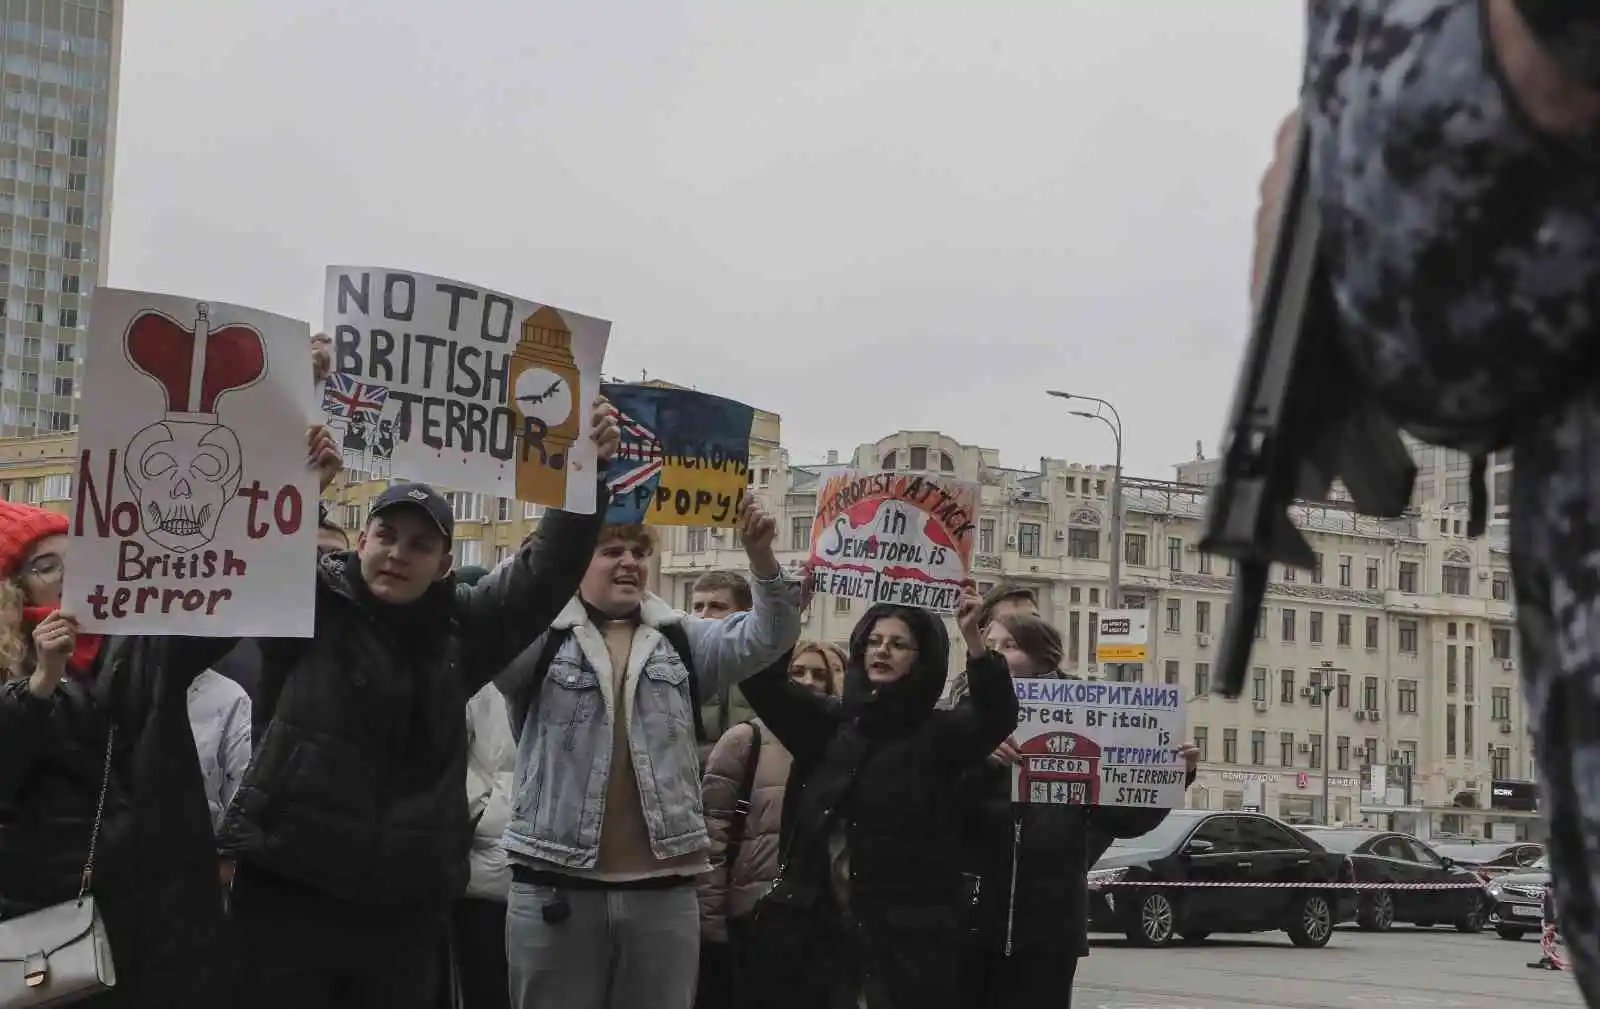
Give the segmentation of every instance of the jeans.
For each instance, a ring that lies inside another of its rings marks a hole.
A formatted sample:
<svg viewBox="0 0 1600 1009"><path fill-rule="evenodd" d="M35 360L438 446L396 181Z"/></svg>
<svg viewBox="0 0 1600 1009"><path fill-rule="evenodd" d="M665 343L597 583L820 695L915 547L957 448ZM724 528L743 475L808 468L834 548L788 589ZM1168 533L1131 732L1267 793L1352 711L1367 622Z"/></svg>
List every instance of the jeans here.
<svg viewBox="0 0 1600 1009"><path fill-rule="evenodd" d="M512 884L507 916L506 943L513 1007L522 1009L693 1009L700 942L698 894L692 880L686 878L683 885L660 889L562 889L521 882ZM565 921L547 922L542 909L563 898L570 909Z"/></svg>

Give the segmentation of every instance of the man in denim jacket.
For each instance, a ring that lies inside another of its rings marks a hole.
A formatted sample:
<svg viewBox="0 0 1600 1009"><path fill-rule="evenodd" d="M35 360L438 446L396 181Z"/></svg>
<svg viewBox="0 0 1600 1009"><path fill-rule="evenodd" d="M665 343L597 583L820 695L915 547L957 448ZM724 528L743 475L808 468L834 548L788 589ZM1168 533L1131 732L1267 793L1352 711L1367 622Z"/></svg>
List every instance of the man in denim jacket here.
<svg viewBox="0 0 1600 1009"><path fill-rule="evenodd" d="M496 680L507 696L518 745L514 810L504 843L514 866L506 932L512 1002L519 1009L691 1009L700 942L696 879L707 870L709 843L702 808L692 694L707 697L769 666L794 645L800 633L799 585L785 579L773 552L775 523L748 497L739 515L754 595L754 609L715 621L684 615L646 589L654 544L649 529L638 525L604 528L579 593L553 623L550 633L564 635L542 678L538 668L545 641L538 641ZM666 635L688 642L687 666ZM700 689L690 691L691 666Z"/></svg>

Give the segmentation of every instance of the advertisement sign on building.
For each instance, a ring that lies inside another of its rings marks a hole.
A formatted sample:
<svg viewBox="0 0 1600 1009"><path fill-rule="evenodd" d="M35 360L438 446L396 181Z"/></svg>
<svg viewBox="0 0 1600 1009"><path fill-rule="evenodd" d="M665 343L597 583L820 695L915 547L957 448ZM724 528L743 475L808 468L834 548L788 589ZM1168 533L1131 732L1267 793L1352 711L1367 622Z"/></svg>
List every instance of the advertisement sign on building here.
<svg viewBox="0 0 1600 1009"><path fill-rule="evenodd" d="M1491 808L1507 810L1533 812L1537 810L1537 790L1534 783L1529 781L1495 780L1491 782Z"/></svg>
<svg viewBox="0 0 1600 1009"><path fill-rule="evenodd" d="M1099 613L1099 624L1095 658L1098 663L1144 663L1147 659L1148 627L1148 610L1107 610Z"/></svg>

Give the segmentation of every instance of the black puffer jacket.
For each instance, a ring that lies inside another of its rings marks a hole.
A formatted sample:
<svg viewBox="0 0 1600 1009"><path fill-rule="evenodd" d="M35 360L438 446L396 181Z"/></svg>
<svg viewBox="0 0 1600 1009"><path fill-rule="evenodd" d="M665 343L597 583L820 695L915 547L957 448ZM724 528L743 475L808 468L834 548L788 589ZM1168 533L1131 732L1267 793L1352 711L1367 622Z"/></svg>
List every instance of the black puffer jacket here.
<svg viewBox="0 0 1600 1009"><path fill-rule="evenodd" d="M84 866L104 767L108 729L117 728L93 889L106 924L118 972L119 1006L207 1009L228 1003L232 957L226 931L210 815L188 716L187 693L191 680L233 647L233 639L106 638L87 681L67 680L46 700L33 699L23 678L0 684L0 919L74 898Z"/></svg>
<svg viewBox="0 0 1600 1009"><path fill-rule="evenodd" d="M353 904L438 905L461 894L467 879L471 830L463 788L467 757L465 706L469 698L537 638L573 596L592 556L602 517L551 510L518 554L470 587L450 579L433 586L419 602L404 606L381 603L366 588L355 553L325 555L319 562L314 639L264 641L260 696L254 708L256 748L253 760L220 830L219 848L248 868L277 875Z"/></svg>
<svg viewBox="0 0 1600 1009"><path fill-rule="evenodd" d="M774 887L756 911L755 937L770 968L762 984L767 1005L813 1008L863 992L870 1009L937 1009L957 999L962 883L961 808L955 785L963 769L978 762L1015 729L1018 706L1004 659L991 652L968 662L973 702L957 711L934 711L945 682L949 644L943 624L930 613L881 604L871 608L852 633L843 704L795 685L777 666L744 682L744 693L767 728L794 756L793 772L782 825L784 863ZM894 684L874 689L864 670L865 642L880 618L905 620L920 647L911 675ZM850 869L848 913L841 914L830 890L830 836L845 831Z"/></svg>

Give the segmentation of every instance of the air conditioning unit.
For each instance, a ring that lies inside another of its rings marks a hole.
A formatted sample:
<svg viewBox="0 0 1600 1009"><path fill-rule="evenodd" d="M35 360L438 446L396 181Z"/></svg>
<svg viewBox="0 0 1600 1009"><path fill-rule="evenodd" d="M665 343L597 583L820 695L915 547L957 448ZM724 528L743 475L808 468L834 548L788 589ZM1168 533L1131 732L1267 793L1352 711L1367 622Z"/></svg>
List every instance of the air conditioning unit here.
<svg viewBox="0 0 1600 1009"><path fill-rule="evenodd" d="M1269 707L1269 702L1262 700L1257 700L1252 703L1256 712L1266 712Z"/></svg>
<svg viewBox="0 0 1600 1009"><path fill-rule="evenodd" d="M1375 722L1380 721L1380 712L1375 709L1368 709L1366 713L1369 721Z"/></svg>
<svg viewBox="0 0 1600 1009"><path fill-rule="evenodd" d="M1510 734L1512 731L1512 725L1508 722L1502 722L1500 725L1500 730L1501 734Z"/></svg>
<svg viewBox="0 0 1600 1009"><path fill-rule="evenodd" d="M710 530L710 534L713 539L723 539L726 535L727 530L723 527L712 527Z"/></svg>
<svg viewBox="0 0 1600 1009"><path fill-rule="evenodd" d="M1356 757L1364 757L1367 755L1367 751L1365 747L1355 747L1353 752Z"/></svg>
<svg viewBox="0 0 1600 1009"><path fill-rule="evenodd" d="M1196 633L1196 643L1198 647L1209 647L1211 644L1211 635L1207 633Z"/></svg>
<svg viewBox="0 0 1600 1009"><path fill-rule="evenodd" d="M1357 722L1366 720L1366 712L1361 709L1357 709L1354 713L1354 717Z"/></svg>
<svg viewBox="0 0 1600 1009"><path fill-rule="evenodd" d="M1503 669L1509 671L1514 671L1516 667L1515 659L1504 659L1501 664Z"/></svg>
<svg viewBox="0 0 1600 1009"><path fill-rule="evenodd" d="M1008 535L1006 538L1006 545L1013 548L1017 546L1018 542L1017 536L1013 535Z"/></svg>
<svg viewBox="0 0 1600 1009"><path fill-rule="evenodd" d="M1057 529L1054 533L1054 540L1058 542L1064 541L1066 538L1065 530Z"/></svg>
<svg viewBox="0 0 1600 1009"><path fill-rule="evenodd" d="M1312 687L1303 687L1300 691L1300 696L1302 697L1309 698L1318 692Z"/></svg>
<svg viewBox="0 0 1600 1009"><path fill-rule="evenodd" d="M1298 752L1305 753L1309 753L1311 748L1310 744L1306 742L1302 742L1297 745Z"/></svg>

